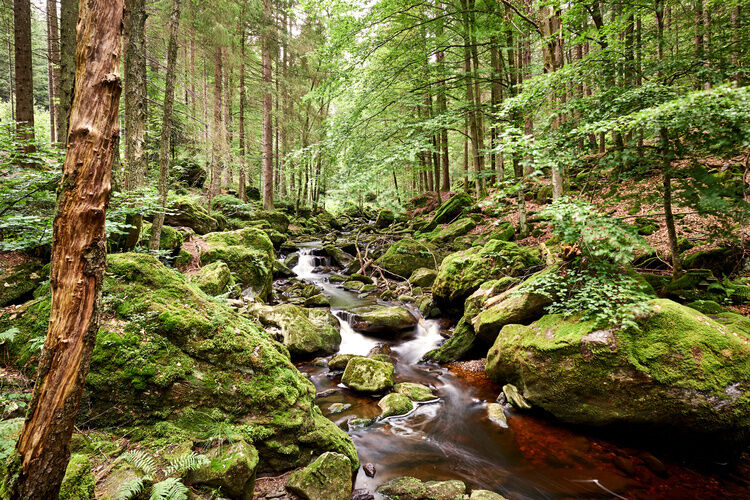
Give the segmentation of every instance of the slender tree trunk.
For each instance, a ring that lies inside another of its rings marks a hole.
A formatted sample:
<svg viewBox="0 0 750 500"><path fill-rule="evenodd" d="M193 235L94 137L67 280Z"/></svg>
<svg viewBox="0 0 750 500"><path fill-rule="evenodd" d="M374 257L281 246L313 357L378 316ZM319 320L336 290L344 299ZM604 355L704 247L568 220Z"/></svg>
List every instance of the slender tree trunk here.
<svg viewBox="0 0 750 500"><path fill-rule="evenodd" d="M9 98L11 110L11 120L15 122L16 118L15 107L15 91L14 87L15 79L14 72L13 49L13 41L11 37L8 37L8 58L9 92Z"/></svg>
<svg viewBox="0 0 750 500"><path fill-rule="evenodd" d="M272 100L271 87L272 83L271 66L271 11L270 0L263 0L264 18L267 22L262 34L262 134L262 195L263 207L268 210L273 209L274 205L273 151L272 146L273 135L272 126Z"/></svg>
<svg viewBox="0 0 750 500"><path fill-rule="evenodd" d="M81 4L76 58L78 75L72 109L69 147L64 165L57 211L53 226L52 265L50 284L52 295L49 329L38 367L38 374L24 426L9 466L6 486L11 500L56 499L70 455L69 445L98 329L101 286L106 265L105 217L110 195L110 179L115 141L118 135L118 107L121 89L119 62L123 7L123 0L89 0Z"/></svg>
<svg viewBox="0 0 750 500"><path fill-rule="evenodd" d="M65 148L67 142L70 108L72 103L75 74L76 34L76 26L78 19L78 0L60 0L60 23L59 46L59 58L60 64L58 86L58 95L56 131L56 137L60 147Z"/></svg>
<svg viewBox="0 0 750 500"><path fill-rule="evenodd" d="M240 19L240 64L239 68L240 76L240 98L239 121L239 148L240 162L238 196L243 202L247 202L246 189L247 182L245 177L246 167L245 128L245 108L246 104L245 71L245 11L243 2Z"/></svg>
<svg viewBox="0 0 750 500"><path fill-rule="evenodd" d="M48 77L49 85L48 89L49 99L50 125L50 135L51 143L54 144L57 140L56 136L58 85L60 74L60 62L59 33L57 6L57 0L47 0L47 30L48 52Z"/></svg>
<svg viewBox="0 0 750 500"><path fill-rule="evenodd" d="M223 147L222 94L222 81L223 67L222 48L217 40L214 50L214 92L213 112L212 149L211 179L209 193L209 206L211 199L219 193L221 184L221 174Z"/></svg>
<svg viewBox="0 0 750 500"><path fill-rule="evenodd" d="M449 154L448 129L444 126L440 132L440 148L442 173L441 178L441 191L450 191L450 177ZM436 59L438 66L438 70L441 77L438 91L437 100L438 114L444 114L447 110L445 71L445 65L444 61L445 53L443 50L438 50L436 54ZM438 21L437 28L437 36L439 45L443 43L442 39L444 31L444 22L442 18ZM439 6L439 13L442 15L445 6L441 3Z"/></svg>
<svg viewBox="0 0 750 500"><path fill-rule="evenodd" d="M154 250L160 249L160 241L166 206L169 182L170 158L169 154L171 141L172 119L175 89L177 54L177 48L180 12L180 0L173 0L169 24L169 38L167 52L167 63L162 125L159 157L160 163L158 186L161 210L155 214L149 242L149 249Z"/></svg>
<svg viewBox="0 0 750 500"><path fill-rule="evenodd" d="M32 62L31 27L31 9L30 0L14 0L14 26L15 62L16 104L16 118L17 122L16 129L18 137L24 144L23 150L28 153L34 152L34 112Z"/></svg>

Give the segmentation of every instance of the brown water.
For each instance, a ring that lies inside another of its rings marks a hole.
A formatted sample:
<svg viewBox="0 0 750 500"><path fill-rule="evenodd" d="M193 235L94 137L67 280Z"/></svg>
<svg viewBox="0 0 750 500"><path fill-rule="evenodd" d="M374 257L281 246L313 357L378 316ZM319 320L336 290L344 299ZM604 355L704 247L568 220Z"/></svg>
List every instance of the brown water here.
<svg viewBox="0 0 750 500"><path fill-rule="evenodd" d="M418 405L409 415L381 420L365 428L349 431L358 451L361 464L373 463L378 473L370 479L361 470L356 479L356 487L374 491L378 485L392 478L408 475L425 480L461 479L471 487L496 491L511 499L604 498L699 498L703 499L750 498L750 466L747 459L738 464L708 463L698 468L672 455L668 449L653 449L624 435L601 436L597 433L565 426L544 415L511 411L508 415L508 428L504 429L487 419L486 403L494 401L501 390L480 371L451 370L435 365L418 363L421 356L440 342L438 322L422 320L415 330L386 340L367 337L354 331L342 320L342 352L365 354L377 343L390 344L398 382L418 382L432 387L439 400ZM354 418L376 418L380 413L377 397L359 395L341 384L340 375L310 362L298 366L315 384L319 394L317 402L325 415L347 431L348 421ZM330 297L334 314L346 318L346 309L372 302L328 283L324 274L316 273L308 259L304 255L296 269L301 278L314 282ZM658 456L666 470L657 475L647 466L648 452ZM332 415L330 408L335 402L352 405L347 410Z"/></svg>

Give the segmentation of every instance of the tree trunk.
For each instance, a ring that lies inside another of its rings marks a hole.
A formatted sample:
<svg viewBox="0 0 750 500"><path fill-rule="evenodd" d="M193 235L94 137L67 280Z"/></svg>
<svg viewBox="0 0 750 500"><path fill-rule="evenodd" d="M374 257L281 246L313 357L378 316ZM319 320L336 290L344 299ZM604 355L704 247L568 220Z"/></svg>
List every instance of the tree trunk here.
<svg viewBox="0 0 750 500"><path fill-rule="evenodd" d="M450 191L449 145L448 140L448 129L444 126L440 132L440 149L442 174L441 177L441 191ZM436 59L438 66L438 70L441 77L438 91L437 100L438 114L444 114L447 110L445 71L444 57L446 53L442 50L437 50ZM437 30L438 43L442 45L442 38L444 30L444 22L442 18L438 21ZM443 4L440 4L438 12L442 15L444 8Z"/></svg>
<svg viewBox="0 0 750 500"><path fill-rule="evenodd" d="M47 0L47 30L48 52L48 77L49 85L48 89L49 99L50 127L50 136L52 145L57 141L56 136L58 86L60 75L60 62L59 33L57 7L57 0Z"/></svg>
<svg viewBox="0 0 750 500"><path fill-rule="evenodd" d="M209 207L210 205L210 200L219 193L221 182L221 168L223 148L222 97L222 84L223 62L221 46L217 40L214 49L214 90L212 140L212 151L211 176L209 194Z"/></svg>
<svg viewBox="0 0 750 500"><path fill-rule="evenodd" d="M172 119L175 89L177 53L177 40L179 27L180 9L180 0L173 0L169 24L169 38L167 52L167 63L162 125L159 157L160 163L158 186L161 210L154 217L149 243L149 248L157 251L160 247L160 240L165 213L169 182L170 160L169 154L171 141Z"/></svg>
<svg viewBox="0 0 750 500"><path fill-rule="evenodd" d="M58 86L58 104L56 137L60 147L65 148L67 143L68 129L70 114L70 108L72 104L75 75L76 31L76 26L78 19L78 0L60 0L60 33L59 37L60 47L60 74Z"/></svg>
<svg viewBox="0 0 750 500"><path fill-rule="evenodd" d="M30 0L14 0L14 28L15 62L16 104L16 118L17 122L16 129L19 140L23 141L23 151L29 153L34 151L34 114L32 60L31 29L31 11Z"/></svg>
<svg viewBox="0 0 750 500"><path fill-rule="evenodd" d="M240 20L240 64L239 68L240 76L240 98L239 121L239 147L240 163L238 192L238 196L243 202L247 202L245 172L246 164L245 135L245 110L246 100L245 77L245 11L243 2Z"/></svg>
<svg viewBox="0 0 750 500"><path fill-rule="evenodd" d="M70 122L69 146L63 169L57 213L53 225L52 266L50 284L52 296L49 329L38 367L38 374L25 422L12 459L6 484L11 500L56 499L70 454L69 445L98 329L101 289L106 263L105 217L110 195L110 179L115 140L118 136L118 107L121 89L119 71L123 0L90 0L81 3L78 28L77 77Z"/></svg>
<svg viewBox="0 0 750 500"><path fill-rule="evenodd" d="M671 167L671 149L669 145L668 132L665 128L661 128L659 133L661 152L663 159L663 203L668 237L672 262L673 276L676 277L682 274L682 266L678 248L677 234L672 209Z"/></svg>
<svg viewBox="0 0 750 500"><path fill-rule="evenodd" d="M262 199L264 209L271 210L274 206L273 166L272 143L273 138L271 113L272 109L272 102L271 87L272 83L271 72L271 32L271 13L270 0L263 0L264 18L267 24L263 29L262 38L262 159Z"/></svg>

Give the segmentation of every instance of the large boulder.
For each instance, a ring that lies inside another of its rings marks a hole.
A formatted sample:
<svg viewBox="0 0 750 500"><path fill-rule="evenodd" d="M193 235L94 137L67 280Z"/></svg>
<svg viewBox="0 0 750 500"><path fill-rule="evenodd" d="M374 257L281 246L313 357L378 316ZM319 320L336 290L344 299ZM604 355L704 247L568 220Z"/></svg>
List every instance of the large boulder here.
<svg viewBox="0 0 750 500"><path fill-rule="evenodd" d="M342 383L356 391L366 393L381 393L393 387L394 383L394 366L390 363L369 358L359 357L355 357L348 361L342 379Z"/></svg>
<svg viewBox="0 0 750 500"><path fill-rule="evenodd" d="M417 325L417 319L412 313L403 307L395 306L383 306L375 305L356 309L352 318L351 325L354 330L375 335L395 334L401 331L410 329Z"/></svg>
<svg viewBox="0 0 750 500"><path fill-rule="evenodd" d="M395 221L395 216L392 210L384 209L379 212L375 222L375 227L379 229L384 229L391 225Z"/></svg>
<svg viewBox="0 0 750 500"><path fill-rule="evenodd" d="M244 288L250 288L260 299L265 299L271 291L273 278L273 269L275 260L273 245L264 231L256 228L245 228L239 230L208 234L203 237L208 246L200 256L201 265L205 265L220 260L228 265L237 283Z"/></svg>
<svg viewBox="0 0 750 500"><path fill-rule="evenodd" d="M217 296L228 292L231 285L233 285L233 279L229 267L222 261L215 261L203 267L196 273L190 276L189 280L194 283L203 291L207 294L213 296Z"/></svg>
<svg viewBox="0 0 750 500"><path fill-rule="evenodd" d="M376 264L384 269L396 277L403 279L407 279L415 270L422 268L435 269L440 260L436 247L430 243L418 241L409 238L405 238L396 242L389 247L385 253L376 260Z"/></svg>
<svg viewBox="0 0 750 500"><path fill-rule="evenodd" d="M207 465L189 473L188 482L192 485L216 488L229 498L243 500L252 500L256 472L259 462L259 457L255 448L243 441L239 441L230 445L219 446L214 448L206 455L209 461Z"/></svg>
<svg viewBox="0 0 750 500"><path fill-rule="evenodd" d="M465 235L474 229L478 225L473 220L467 217L465 217L455 221L441 229L425 235L433 244L442 244L449 243L461 236Z"/></svg>
<svg viewBox="0 0 750 500"><path fill-rule="evenodd" d="M486 372L497 383L514 383L529 402L570 423L596 425L626 424L655 426L689 434L692 438L708 434L720 439L742 443L748 441L750 426L750 358L750 331L723 324L696 311L666 299L652 301L653 314L642 321L639 330L600 329L592 322L567 319L558 315L547 315L530 325L507 325L502 329L487 357Z"/></svg>
<svg viewBox="0 0 750 500"><path fill-rule="evenodd" d="M500 240L493 240L481 247L475 247L448 255L443 261L439 269L437 278L433 286L433 294L441 309L445 306L445 310L456 310L462 305L464 300L476 290L485 281L506 276L517 276L521 275L530 268L541 264L537 251L526 247L521 247L513 243Z"/></svg>
<svg viewBox="0 0 750 500"><path fill-rule="evenodd" d="M279 471L304 465L324 451L344 453L356 464L357 454L349 437L322 414L314 403L315 387L291 363L287 349L250 320L202 292L177 271L167 267L150 254L127 253L108 255L107 273L103 285L101 322L92 356L79 416L88 429L107 428L147 447L156 437L180 436L197 441L215 433L218 422L224 435L251 443L259 453L263 471ZM15 340L6 346L8 363L32 376L39 349L31 340L45 337L49 318L50 298L48 294L32 302L14 317L0 312L0 332L12 326L19 329Z"/></svg>
<svg viewBox="0 0 750 500"><path fill-rule="evenodd" d="M305 468L295 471L289 478L286 485L288 490L306 500L350 500L353 488L352 475L352 465L350 459L340 453L326 452Z"/></svg>
<svg viewBox="0 0 750 500"><path fill-rule="evenodd" d="M428 288L432 286L437 276L437 271L433 269L423 268L419 268L412 273L408 280L413 286L417 286L425 288Z"/></svg>
<svg viewBox="0 0 750 500"><path fill-rule="evenodd" d="M250 314L257 318L267 329L278 329L279 339L287 348L294 359L303 359L318 355L324 355L336 353L341 342L338 320L326 309L314 308L308 309L292 304L284 304L276 306L266 306L254 304L249 307Z"/></svg>
<svg viewBox="0 0 750 500"><path fill-rule="evenodd" d="M198 201L186 196L178 196L169 199L164 220L164 225L177 227L182 226L191 228L198 234L205 234L218 229L220 224L216 218L211 216L205 208L200 205Z"/></svg>
<svg viewBox="0 0 750 500"><path fill-rule="evenodd" d="M458 192L441 205L438 209L430 222L425 228L426 231L431 231L441 224L449 223L459 216L466 208L470 207L473 203L471 196L464 192Z"/></svg>

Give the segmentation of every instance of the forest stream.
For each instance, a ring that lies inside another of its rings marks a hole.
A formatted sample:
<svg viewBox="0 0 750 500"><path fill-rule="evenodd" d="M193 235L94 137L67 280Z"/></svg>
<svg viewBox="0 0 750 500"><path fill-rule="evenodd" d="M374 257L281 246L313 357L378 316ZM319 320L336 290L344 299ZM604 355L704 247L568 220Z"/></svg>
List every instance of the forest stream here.
<svg viewBox="0 0 750 500"><path fill-rule="evenodd" d="M415 307L368 297L363 298L328 280L331 274L329 258L316 251L321 242L308 242L299 250L299 260L293 270L299 279L316 285L330 300L332 313L340 320L342 341L338 354L367 355L374 346L389 345L397 382L414 382L430 386L439 398L418 404L406 415L379 419L378 398L355 393L341 383L341 372L333 372L318 358L297 366L314 384L318 393L316 401L326 416L349 433L355 443L362 466L373 464L377 473L371 478L360 468L354 487L374 492L378 485L396 477L413 476L425 480L460 479L472 487L495 491L511 499L570 498L644 498L656 496L674 498L739 498L747 491L749 467L745 463L737 470L715 461L697 468L677 461L667 449L651 450L634 436L610 434L603 437L590 430L580 430L554 422L551 417L533 412L509 411L507 429L489 419L486 404L494 401L502 389L485 377L484 368L464 370L457 364L448 368L420 361L423 354L441 344L440 320L423 318ZM377 303L407 307L419 320L414 329L389 338L372 337L356 332L348 322L353 308ZM349 421L356 419L375 419L371 425L350 427ZM387 498L376 493L374 498Z"/></svg>

